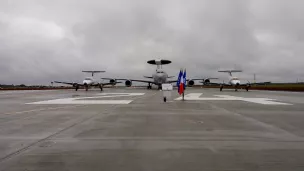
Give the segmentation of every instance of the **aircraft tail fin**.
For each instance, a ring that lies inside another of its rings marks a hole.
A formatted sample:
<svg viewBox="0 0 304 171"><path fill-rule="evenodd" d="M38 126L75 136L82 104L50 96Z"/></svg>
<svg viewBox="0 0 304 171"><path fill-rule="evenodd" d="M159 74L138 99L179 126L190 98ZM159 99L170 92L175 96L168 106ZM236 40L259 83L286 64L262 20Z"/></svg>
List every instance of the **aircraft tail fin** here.
<svg viewBox="0 0 304 171"><path fill-rule="evenodd" d="M87 73L91 73L92 74L92 78L93 77L95 73L101 73L106 71L90 71L86 70L81 72Z"/></svg>

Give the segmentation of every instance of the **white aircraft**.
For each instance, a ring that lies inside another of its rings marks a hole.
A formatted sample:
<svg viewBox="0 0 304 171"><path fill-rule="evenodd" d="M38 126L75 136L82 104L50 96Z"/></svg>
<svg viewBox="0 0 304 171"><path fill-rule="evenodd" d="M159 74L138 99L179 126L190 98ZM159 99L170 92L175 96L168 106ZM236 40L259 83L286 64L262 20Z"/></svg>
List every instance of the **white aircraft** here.
<svg viewBox="0 0 304 171"><path fill-rule="evenodd" d="M163 83L173 83L178 81L176 80L169 80L167 79L175 77L173 76L168 76L168 74L162 69L162 65L170 64L172 62L169 60L155 59L157 60L151 60L147 61L147 63L153 65L157 65L156 72L150 76L144 76L144 77L152 80L146 80L128 79L119 79L107 78L103 78L101 79L108 80L109 80L110 83L115 85L117 82L118 81L123 80L125 81L125 85L128 87L132 86L132 82L139 82L148 83L147 89L152 89L152 87L151 85L153 84L158 86L158 89L161 89ZM195 80L202 80L206 82L206 83L210 83L210 79L214 79L212 78L208 78L204 79L195 79L187 80L188 82L188 86L193 86Z"/></svg>
<svg viewBox="0 0 304 171"><path fill-rule="evenodd" d="M248 81L248 83L244 83L242 84L240 80L238 79L240 78L234 77L233 78L232 73L238 72L242 72L242 70L222 70L217 72L224 72L229 74L229 80L228 84L223 83L221 84L220 85L220 90L221 92L225 85L226 86L231 86L235 87L235 91L237 91L240 86L245 86L246 91L248 91L252 84ZM268 84L271 82L261 82L259 83L253 83L256 84Z"/></svg>
<svg viewBox="0 0 304 171"><path fill-rule="evenodd" d="M53 81L56 83L66 84L71 85L75 88L76 92L80 87L84 87L87 92L89 88L94 87L99 87L103 92L103 86L106 85L114 85L111 83L101 83L101 82L94 79L93 77L95 73L101 73L106 71L83 71L81 72L87 73L91 73L92 75L92 77L86 77L82 82L82 83L69 82Z"/></svg>

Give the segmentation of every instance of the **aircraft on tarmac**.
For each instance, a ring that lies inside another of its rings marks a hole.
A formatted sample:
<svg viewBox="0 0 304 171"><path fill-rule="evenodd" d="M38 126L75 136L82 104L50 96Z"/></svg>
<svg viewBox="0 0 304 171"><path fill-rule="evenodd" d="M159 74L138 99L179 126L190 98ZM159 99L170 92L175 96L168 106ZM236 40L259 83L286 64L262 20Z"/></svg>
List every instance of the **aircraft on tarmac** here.
<svg viewBox="0 0 304 171"><path fill-rule="evenodd" d="M110 83L115 85L117 82L118 81L125 81L125 85L128 87L132 86L132 82L139 82L148 83L147 89L152 89L152 84L157 85L159 90L160 88L161 90L163 82L164 83L173 83L178 81L176 80L167 80L174 77L175 76L168 76L168 74L162 69L162 65L166 65L171 63L171 61L169 60L158 59L154 60L151 60L147 61L148 64L155 65L157 66L156 71L156 72L151 75L153 76L144 76L144 77L152 80L146 80L128 79L119 79L107 78L103 78L101 79L108 80L109 80ZM207 78L205 79L195 79L187 80L188 82L188 86L192 86L196 83L193 81L198 80L202 80L207 83L210 83L210 79L214 79L212 78Z"/></svg>
<svg viewBox="0 0 304 171"><path fill-rule="evenodd" d="M76 92L80 87L84 87L87 92L90 87L99 87L102 92L103 90L103 86L108 85L114 85L111 83L102 83L94 79L93 77L95 73L101 73L106 71L83 71L81 72L87 73L91 73L92 75L92 77L87 77L81 82L83 83L68 82L54 81L55 83L59 83L64 84L71 85L75 88Z"/></svg>
<svg viewBox="0 0 304 171"><path fill-rule="evenodd" d="M233 78L232 73L238 72L242 72L242 70L221 70L217 72L224 72L229 74L229 79L228 84L224 83L220 84L220 91L222 91L225 85L226 86L231 86L235 87L235 91L238 91L238 88L241 86L245 86L246 91L248 91L251 86L251 85L256 84L254 85L268 84L271 82L265 82L255 83L251 84L248 80L248 83L244 83L242 84L240 80L238 79L240 78L234 77Z"/></svg>

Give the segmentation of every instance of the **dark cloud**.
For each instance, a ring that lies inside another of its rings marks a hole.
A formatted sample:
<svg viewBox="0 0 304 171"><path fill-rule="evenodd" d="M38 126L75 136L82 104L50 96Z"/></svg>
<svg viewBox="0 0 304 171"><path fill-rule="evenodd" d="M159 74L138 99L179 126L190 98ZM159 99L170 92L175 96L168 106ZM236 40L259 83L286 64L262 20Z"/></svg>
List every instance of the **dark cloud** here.
<svg viewBox="0 0 304 171"><path fill-rule="evenodd" d="M75 81L83 79L85 75L79 72L84 69L107 70L103 76L111 76L137 78L150 74L156 69L145 62L150 59L161 58L172 60L172 64L165 66L170 75L176 75L180 67L187 67L188 75L194 77L214 76L225 78L225 74L217 73L217 69L240 68L245 72L238 75L244 79L252 80L255 72L259 80L288 81L294 81L298 78L304 80L304 75L302 71L304 59L302 57L304 50L303 20L304 2L300 0L223 0L181 1L177 0L155 1L130 0L98 1L67 0L63 1L31 0L0 1L0 77L1 83L14 84L22 83L31 84L47 84L54 80L62 80Z"/></svg>

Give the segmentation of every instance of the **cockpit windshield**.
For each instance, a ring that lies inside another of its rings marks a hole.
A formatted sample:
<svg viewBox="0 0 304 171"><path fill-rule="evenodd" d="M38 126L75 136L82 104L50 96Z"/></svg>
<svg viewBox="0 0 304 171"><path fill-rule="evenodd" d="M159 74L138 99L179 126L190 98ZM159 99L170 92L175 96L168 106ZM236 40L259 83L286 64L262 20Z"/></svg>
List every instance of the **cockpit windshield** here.
<svg viewBox="0 0 304 171"><path fill-rule="evenodd" d="M157 73L164 73L164 71L162 70L156 70Z"/></svg>

